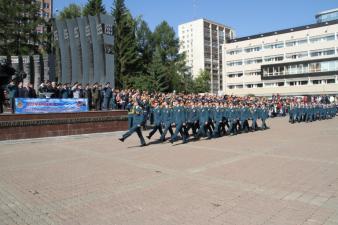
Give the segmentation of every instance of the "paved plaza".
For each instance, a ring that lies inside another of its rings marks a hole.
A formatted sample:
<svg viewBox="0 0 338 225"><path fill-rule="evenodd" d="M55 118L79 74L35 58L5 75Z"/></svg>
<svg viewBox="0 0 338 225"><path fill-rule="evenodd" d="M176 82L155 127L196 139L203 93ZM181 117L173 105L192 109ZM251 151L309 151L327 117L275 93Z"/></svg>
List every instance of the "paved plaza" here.
<svg viewBox="0 0 338 225"><path fill-rule="evenodd" d="M269 130L210 140L203 140L185 145L179 144L155 144L142 148L138 148L139 142L136 134L124 143L118 142L119 133L109 133L66 137L0 142L0 225L47 225L51 224L66 225L86 224L91 225L178 225L182 224L191 225L227 224L232 225L321 225L338 225L338 119L290 125L285 117L268 120Z"/></svg>

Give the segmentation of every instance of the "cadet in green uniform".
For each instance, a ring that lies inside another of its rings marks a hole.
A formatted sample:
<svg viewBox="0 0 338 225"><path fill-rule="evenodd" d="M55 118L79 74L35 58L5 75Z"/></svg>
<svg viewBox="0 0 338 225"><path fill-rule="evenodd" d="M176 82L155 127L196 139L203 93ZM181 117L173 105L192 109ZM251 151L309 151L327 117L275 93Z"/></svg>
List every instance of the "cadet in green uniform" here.
<svg viewBox="0 0 338 225"><path fill-rule="evenodd" d="M209 123L209 111L207 105L206 106L204 102L201 102L199 106L200 107L199 120L199 125L200 129L199 130L198 137L205 136L207 135L210 140L212 136L212 130Z"/></svg>
<svg viewBox="0 0 338 225"><path fill-rule="evenodd" d="M167 102L163 102L162 113L162 122L164 126L164 129L160 139L161 142L165 141L165 137L168 131L168 129L172 137L173 135L172 125L173 121L173 116L172 109Z"/></svg>
<svg viewBox="0 0 338 225"><path fill-rule="evenodd" d="M248 108L245 106L241 105L239 109L239 117L240 127L240 131L243 132L243 131L248 132L249 129L248 124L248 116L249 118L248 112Z"/></svg>
<svg viewBox="0 0 338 225"><path fill-rule="evenodd" d="M133 120L135 112L135 107L134 107L132 102L130 102L126 105L128 106L126 108L128 112L128 129L131 129L133 126Z"/></svg>
<svg viewBox="0 0 338 225"><path fill-rule="evenodd" d="M230 135L237 135L238 133L239 115L240 117L239 113L239 109L236 107L232 106L231 105L229 114L230 126Z"/></svg>
<svg viewBox="0 0 338 225"><path fill-rule="evenodd" d="M262 129L268 129L268 128L266 124L266 120L269 116L269 114L268 110L264 104L261 106L260 113L260 118L262 122L261 130Z"/></svg>
<svg viewBox="0 0 338 225"><path fill-rule="evenodd" d="M252 126L251 127L252 131L256 131L257 130L257 126L258 112L255 104L253 104L253 105L250 110L251 110L251 111Z"/></svg>
<svg viewBox="0 0 338 225"><path fill-rule="evenodd" d="M179 101L175 101L174 103L173 112L174 125L176 126L175 132L171 139L171 143L175 143L173 142L177 141L178 135L179 132L183 140L183 143L187 143L188 139L186 136L185 127L186 129L186 112L183 101L177 102Z"/></svg>
<svg viewBox="0 0 338 225"><path fill-rule="evenodd" d="M224 134L230 134L230 118L229 120L230 109L228 105L229 104L223 103L223 109L224 107L223 114L223 121L222 128L224 132ZM226 129L225 127L227 127L227 131Z"/></svg>
<svg viewBox="0 0 338 225"><path fill-rule="evenodd" d="M193 134L196 139L197 137L198 122L199 118L199 111L197 106L196 103L192 102L191 102L189 106L189 107L186 108L187 116L187 123L186 132L186 136L189 137L189 130L191 129Z"/></svg>
<svg viewBox="0 0 338 225"><path fill-rule="evenodd" d="M160 136L161 135L163 134L162 127L162 110L157 101L155 101L151 110L153 116L154 122L154 127L152 131L151 131L147 137L149 140L155 134L157 130L160 132Z"/></svg>
<svg viewBox="0 0 338 225"><path fill-rule="evenodd" d="M213 136L216 137L220 137L221 135L221 125L223 121L223 111L221 107L220 106L220 102L218 102L217 101L216 106L213 111L213 119L212 119L215 125L215 128L213 132Z"/></svg>

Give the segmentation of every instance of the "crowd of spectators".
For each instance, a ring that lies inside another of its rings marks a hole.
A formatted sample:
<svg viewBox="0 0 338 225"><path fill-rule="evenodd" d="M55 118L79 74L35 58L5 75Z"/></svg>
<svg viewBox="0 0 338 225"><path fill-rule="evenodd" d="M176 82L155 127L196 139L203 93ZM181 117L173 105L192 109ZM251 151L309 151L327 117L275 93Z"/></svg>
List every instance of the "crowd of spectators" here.
<svg viewBox="0 0 338 225"><path fill-rule="evenodd" d="M88 99L89 110L94 110L125 109L128 97L128 93L124 91L112 90L110 82L103 85L96 83L92 85L88 84L84 86L82 84L78 83L71 84L67 83L63 84L58 84L55 82L46 81L39 86L36 91L31 83L26 83L20 82L16 85L12 80L5 88L1 88L0 103L1 106L6 105L14 112L15 98L57 98L61 99L78 98L84 98ZM1 108L0 114L3 112L3 108Z"/></svg>
<svg viewBox="0 0 338 225"><path fill-rule="evenodd" d="M68 83L62 84L49 81L44 82L38 87L38 91L34 89L32 83L25 83L21 82L16 85L13 81L0 91L0 113L3 113L3 105L6 105L14 111L15 98L58 98L62 99L73 98L84 98L88 99L89 110L129 110L128 106L134 98L143 102L146 107L145 110L150 110L153 101L163 102L165 101L169 103L178 98L187 101L206 101L208 102L225 101L232 104L244 104L248 105L257 104L265 104L270 110L270 116L285 116L288 112L288 108L291 103L302 103L312 102L326 104L338 102L336 97L330 96L313 96L283 97L277 94L269 97L262 97L248 96L242 97L229 95L219 96L211 94L198 94L168 93L151 93L144 91L129 89L124 90L112 89L111 84L107 83L102 85L97 83L83 85L79 83L70 84Z"/></svg>

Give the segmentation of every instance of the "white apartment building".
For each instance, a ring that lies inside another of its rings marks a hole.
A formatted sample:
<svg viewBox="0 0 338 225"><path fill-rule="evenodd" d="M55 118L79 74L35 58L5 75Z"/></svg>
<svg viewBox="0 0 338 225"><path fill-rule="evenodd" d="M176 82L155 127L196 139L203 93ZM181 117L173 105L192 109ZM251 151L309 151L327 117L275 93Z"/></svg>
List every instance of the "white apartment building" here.
<svg viewBox="0 0 338 225"><path fill-rule="evenodd" d="M234 38L234 31L230 27L204 19L198 19L178 26L178 32L180 43L180 53L186 53L186 63L189 68L191 68L192 77L197 77L201 70L207 70L211 75L211 92L216 93L223 88L222 72L223 68L222 55L222 46L226 41Z"/></svg>
<svg viewBox="0 0 338 225"><path fill-rule="evenodd" d="M223 47L223 88L220 92L225 94L244 95L253 94L259 96L270 96L277 93L284 95L306 95L329 94L338 94L338 20L320 22L313 24L245 37L230 40Z"/></svg>

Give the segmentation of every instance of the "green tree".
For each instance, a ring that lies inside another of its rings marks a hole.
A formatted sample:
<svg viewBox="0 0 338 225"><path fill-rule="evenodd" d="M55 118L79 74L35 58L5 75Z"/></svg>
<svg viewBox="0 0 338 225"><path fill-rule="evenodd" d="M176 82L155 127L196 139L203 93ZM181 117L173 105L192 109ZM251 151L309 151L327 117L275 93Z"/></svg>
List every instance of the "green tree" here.
<svg viewBox="0 0 338 225"><path fill-rule="evenodd" d="M155 90L154 85L154 78L147 74L145 75L141 75L133 77L130 81L132 82L130 84L133 89L144 90L151 92Z"/></svg>
<svg viewBox="0 0 338 225"><path fill-rule="evenodd" d="M159 54L161 58L162 62L162 66L164 67L165 75L163 75L163 80L160 82L165 84L164 88L166 92L172 92L173 90L180 91L184 91L184 77L187 72L185 65L184 58L185 58L183 54L179 54L179 41L175 33L174 29L164 20L161 24L156 27L153 33L154 42L157 49L159 49Z"/></svg>
<svg viewBox="0 0 338 225"><path fill-rule="evenodd" d="M148 72L153 84L153 90L163 92L169 92L170 90L170 79L168 79L169 73L168 69L164 63L162 58L161 51L159 47L157 47L154 54L152 62L149 66Z"/></svg>
<svg viewBox="0 0 338 225"><path fill-rule="evenodd" d="M151 64L153 56L155 50L152 32L149 28L147 23L141 18L143 17L138 17L136 20L136 32L137 50L140 57L140 72L143 74L148 74L148 69L150 64Z"/></svg>
<svg viewBox="0 0 338 225"><path fill-rule="evenodd" d="M168 62L175 62L179 56L178 52L179 48L179 41L177 37L176 39L176 35L174 29L171 27L169 25L165 20L161 24L156 27L153 34L154 40L156 47L160 47L161 51L162 59Z"/></svg>
<svg viewBox="0 0 338 225"><path fill-rule="evenodd" d="M82 11L81 6L80 6L77 4L70 4L69 6L64 8L63 10L59 12L58 18L61 19L70 19L74 18L79 17L82 15Z"/></svg>
<svg viewBox="0 0 338 225"><path fill-rule="evenodd" d="M45 22L39 16L40 7L40 3L34 1L20 0L13 1L5 0L1 0L0 5L0 53L4 55L21 55L25 54L38 53L39 39L39 35L36 28Z"/></svg>
<svg viewBox="0 0 338 225"><path fill-rule="evenodd" d="M89 15L94 16L101 13L104 14L106 14L106 11L104 6L102 2L102 0L88 0L86 5L84 6L83 10L83 14L84 16L88 16Z"/></svg>
<svg viewBox="0 0 338 225"><path fill-rule="evenodd" d="M10 49L9 44L14 41L14 29L14 27L15 29L13 17L14 18L16 14L14 4L15 3L11 0L4 0L0 1L0 55L10 55Z"/></svg>
<svg viewBox="0 0 338 225"><path fill-rule="evenodd" d="M201 70L198 75L194 80L194 92L197 93L203 93L210 92L210 73L208 71L202 70Z"/></svg>
<svg viewBox="0 0 338 225"><path fill-rule="evenodd" d="M137 49L137 44L135 32L136 30L136 23L132 17L129 11L126 7L123 0L115 0L112 14L114 18L114 48L115 68L116 88L125 88L129 86L132 78L141 72L138 70L139 66L139 57Z"/></svg>
<svg viewBox="0 0 338 225"><path fill-rule="evenodd" d="M194 91L194 83L192 78L191 69L186 64L186 60L185 62L186 56L183 52L183 54L180 54L179 59L176 63L176 69L178 78L175 79L179 81L179 82L176 87L176 91L177 90L180 92L189 93L193 93Z"/></svg>

